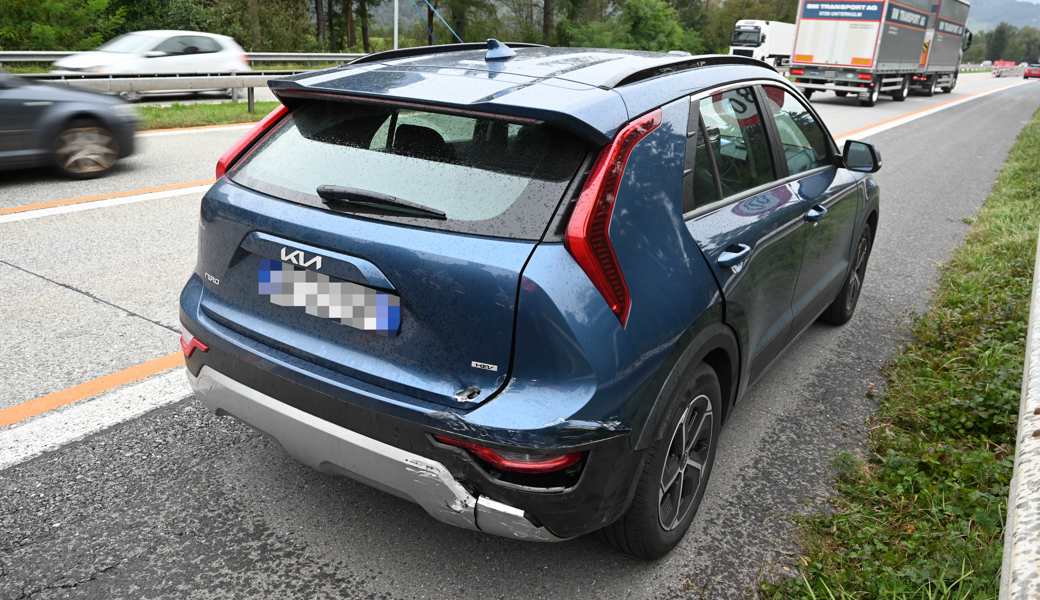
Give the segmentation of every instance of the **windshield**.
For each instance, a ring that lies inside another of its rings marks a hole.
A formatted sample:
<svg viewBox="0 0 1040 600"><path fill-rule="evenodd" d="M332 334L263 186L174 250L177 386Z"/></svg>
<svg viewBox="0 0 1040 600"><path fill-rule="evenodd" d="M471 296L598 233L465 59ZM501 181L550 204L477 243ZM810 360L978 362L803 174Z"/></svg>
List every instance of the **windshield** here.
<svg viewBox="0 0 1040 600"><path fill-rule="evenodd" d="M322 208L337 209L337 203L324 202L317 192L319 186L337 186L388 196L444 213L444 220L435 221L404 215L363 216L421 226L521 239L540 238L566 188L585 155L585 146L572 136L546 126L389 107L375 107L337 102L311 101L295 107L282 125L231 176L236 183L288 200Z"/></svg>
<svg viewBox="0 0 1040 600"><path fill-rule="evenodd" d="M136 53L148 49L151 45L155 43L155 38L143 34L135 33L130 33L118 37L110 41L98 48L99 51L118 53Z"/></svg>
<svg viewBox="0 0 1040 600"><path fill-rule="evenodd" d="M759 45L760 33L758 29L744 29L742 30L735 30L732 37L732 43L735 45Z"/></svg>

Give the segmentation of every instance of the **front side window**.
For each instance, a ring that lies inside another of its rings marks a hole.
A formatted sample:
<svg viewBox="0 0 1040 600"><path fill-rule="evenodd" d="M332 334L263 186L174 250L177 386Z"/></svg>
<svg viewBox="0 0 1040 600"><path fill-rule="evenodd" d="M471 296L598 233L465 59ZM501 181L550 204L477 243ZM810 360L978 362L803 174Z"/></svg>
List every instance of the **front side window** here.
<svg viewBox="0 0 1040 600"><path fill-rule="evenodd" d="M788 91L775 86L764 86L768 109L772 114L778 132L789 174L794 175L817 167L830 165L827 134L809 111L798 98Z"/></svg>
<svg viewBox="0 0 1040 600"><path fill-rule="evenodd" d="M748 87L716 93L699 101L699 110L705 143L705 154L714 157L722 197L729 197L770 182L776 179L771 152L761 112L756 101L753 88ZM705 161L697 160L700 164L695 168L701 168Z"/></svg>

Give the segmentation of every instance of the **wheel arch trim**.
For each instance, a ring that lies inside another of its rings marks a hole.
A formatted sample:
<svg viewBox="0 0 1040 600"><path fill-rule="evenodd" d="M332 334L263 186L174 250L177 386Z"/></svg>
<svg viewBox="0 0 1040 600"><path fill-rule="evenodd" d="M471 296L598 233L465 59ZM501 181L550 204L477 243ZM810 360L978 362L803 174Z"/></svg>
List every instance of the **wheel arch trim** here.
<svg viewBox="0 0 1040 600"><path fill-rule="evenodd" d="M721 322L715 322L705 327L694 335L686 344L678 359L674 362L635 440L634 449L638 451L646 448L663 435L662 424L668 399L679 384L681 375L689 365L704 362L709 355L724 356L728 367L728 373L718 373L719 367L709 361L709 365L716 370L725 397L723 404L723 420L736 400L740 382L741 357L736 335L730 327Z"/></svg>

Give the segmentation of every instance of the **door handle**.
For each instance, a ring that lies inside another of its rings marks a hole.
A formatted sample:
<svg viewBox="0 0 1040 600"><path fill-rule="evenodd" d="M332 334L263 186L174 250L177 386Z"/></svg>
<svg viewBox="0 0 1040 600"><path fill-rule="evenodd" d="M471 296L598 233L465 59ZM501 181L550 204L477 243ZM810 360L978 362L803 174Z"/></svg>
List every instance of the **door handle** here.
<svg viewBox="0 0 1040 600"><path fill-rule="evenodd" d="M718 256L717 263L722 267L727 268L731 268L739 264L745 260L751 251L751 247L746 244L736 244L728 247Z"/></svg>
<svg viewBox="0 0 1040 600"><path fill-rule="evenodd" d="M828 212L828 209L822 205L818 204L811 208L808 212L806 212L804 217L806 221L816 223L825 217Z"/></svg>

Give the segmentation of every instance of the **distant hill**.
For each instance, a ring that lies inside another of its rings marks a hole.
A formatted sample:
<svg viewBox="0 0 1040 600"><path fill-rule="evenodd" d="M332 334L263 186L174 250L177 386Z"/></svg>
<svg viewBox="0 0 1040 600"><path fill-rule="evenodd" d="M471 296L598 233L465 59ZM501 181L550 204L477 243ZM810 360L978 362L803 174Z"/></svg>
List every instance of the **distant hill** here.
<svg viewBox="0 0 1040 600"><path fill-rule="evenodd" d="M1014 26L1019 27L1027 26L1040 27L1040 4L1021 0L973 0L968 21L969 28L976 30L990 30L997 26L1001 21L1005 21Z"/></svg>

